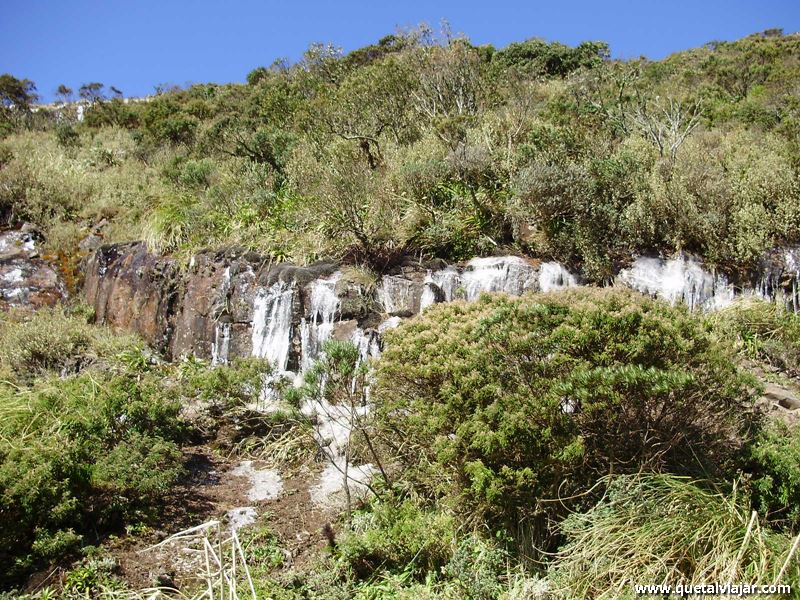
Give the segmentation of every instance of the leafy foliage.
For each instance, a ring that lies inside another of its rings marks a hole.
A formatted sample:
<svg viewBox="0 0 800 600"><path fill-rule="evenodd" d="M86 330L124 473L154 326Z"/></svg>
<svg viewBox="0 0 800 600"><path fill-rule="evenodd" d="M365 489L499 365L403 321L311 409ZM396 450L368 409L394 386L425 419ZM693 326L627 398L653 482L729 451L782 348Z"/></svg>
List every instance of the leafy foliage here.
<svg viewBox="0 0 800 600"><path fill-rule="evenodd" d="M330 45L312 45L297 64L279 62L252 70L246 85L198 84L185 89L163 86L151 99L126 102L97 82L82 85L84 121L77 122L76 105L60 104L51 110L28 111L32 83L4 75L9 98L28 93L28 100L3 103L11 159L0 170L0 209L8 225L30 220L54 232L66 221L82 224L109 219L108 241L146 237L154 249L168 252L238 243L298 263L333 257L382 269L409 252L455 260L509 246L582 268L589 280L606 281L632 253L694 252L728 272L748 270L769 247L800 242L800 135L800 106L796 99L798 35L769 30L734 42L716 42L657 61L612 61L607 44L592 41L574 47L532 39L499 49L471 44L466 38L422 27L390 36L348 54ZM99 139L103 150L91 151Z"/></svg>
<svg viewBox="0 0 800 600"><path fill-rule="evenodd" d="M610 472L658 471L724 473L732 471L740 440L748 426L747 413L752 404L747 378L733 366L728 355L697 319L683 309L671 308L629 292L581 290L516 299L489 295L472 304L456 303L429 308L421 318L403 325L387 336L387 348L378 367L375 395L384 439L418 487L436 495L456 495L461 509L513 530L520 522L534 528L537 536L547 536L546 517L558 514L568 502L555 500L588 490L598 477Z"/></svg>

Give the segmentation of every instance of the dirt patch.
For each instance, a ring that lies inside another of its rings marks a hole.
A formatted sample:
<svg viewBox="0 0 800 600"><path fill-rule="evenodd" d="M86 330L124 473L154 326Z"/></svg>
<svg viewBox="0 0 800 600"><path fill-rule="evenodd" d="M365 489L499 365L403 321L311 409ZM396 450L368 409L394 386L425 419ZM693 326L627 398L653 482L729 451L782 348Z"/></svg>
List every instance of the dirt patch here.
<svg viewBox="0 0 800 600"><path fill-rule="evenodd" d="M188 476L167 498L160 520L162 529L111 540L104 546L119 563L118 575L134 590L158 585L190 589L197 584L198 556L179 543L151 549L171 535L214 519L222 521L224 529L239 525L246 528L253 522L266 525L278 536L287 556L285 567L305 564L329 543L324 530L336 519L336 509L315 506L311 500L311 489L318 484L324 465L312 464L281 480L280 490L273 485L267 495L253 493L254 480L269 479L269 484L275 484L274 478L260 475L272 472L257 462L247 462L219 457L208 447L199 446L188 449Z"/></svg>
<svg viewBox="0 0 800 600"><path fill-rule="evenodd" d="M291 554L293 565L304 565L329 543L323 529L335 520L336 516L335 512L312 504L310 490L319 480L320 469L305 469L295 476L284 481L284 493L277 499L266 504L266 521L271 529L280 537L283 547Z"/></svg>

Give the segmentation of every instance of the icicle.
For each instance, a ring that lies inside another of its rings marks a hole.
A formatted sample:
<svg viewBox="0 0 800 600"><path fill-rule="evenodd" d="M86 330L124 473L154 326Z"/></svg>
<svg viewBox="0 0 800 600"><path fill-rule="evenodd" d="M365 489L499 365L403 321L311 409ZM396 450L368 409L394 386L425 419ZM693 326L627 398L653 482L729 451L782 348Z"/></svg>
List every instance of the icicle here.
<svg viewBox="0 0 800 600"><path fill-rule="evenodd" d="M313 281L310 285L310 308L308 316L301 321L301 371L308 370L320 355L324 343L331 338L335 320L340 308L340 302L335 290L336 284L342 274L337 272L328 279L320 279Z"/></svg>
<svg viewBox="0 0 800 600"><path fill-rule="evenodd" d="M292 312L295 290L294 285L281 282L277 282L267 290L260 290L256 295L254 301L253 327L252 334L252 355L258 357L267 359L277 372L283 372L287 370L291 340Z"/></svg>

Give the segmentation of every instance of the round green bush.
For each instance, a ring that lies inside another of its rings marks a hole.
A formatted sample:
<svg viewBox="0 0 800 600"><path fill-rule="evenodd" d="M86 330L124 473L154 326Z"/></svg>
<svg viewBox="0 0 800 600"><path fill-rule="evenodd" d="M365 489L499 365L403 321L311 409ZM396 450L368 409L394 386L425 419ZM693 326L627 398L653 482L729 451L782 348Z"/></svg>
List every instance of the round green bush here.
<svg viewBox="0 0 800 600"><path fill-rule="evenodd" d="M375 393L378 423L389 450L420 490L439 498L449 495L466 512L518 532L521 523L542 533L553 530L547 520L576 505L593 483L606 474L664 470L705 475L731 472L748 424L753 401L751 379L740 373L700 320L682 308L674 308L628 291L584 289L518 298L485 295L477 302L438 305L387 335L387 347L378 366Z"/></svg>

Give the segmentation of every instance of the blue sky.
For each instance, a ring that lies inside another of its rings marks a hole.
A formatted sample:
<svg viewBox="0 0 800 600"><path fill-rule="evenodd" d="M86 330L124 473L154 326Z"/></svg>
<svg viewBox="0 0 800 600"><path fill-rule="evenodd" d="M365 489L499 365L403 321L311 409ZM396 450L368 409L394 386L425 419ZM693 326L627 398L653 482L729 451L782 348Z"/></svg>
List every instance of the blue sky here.
<svg viewBox="0 0 800 600"><path fill-rule="evenodd" d="M498 47L534 36L574 44L587 39L609 41L614 57L660 57L713 40L730 40L775 26L790 32L800 31L800 0L713 0L708 2L680 0L535 1L485 0L481 2L417 0L372 1L172 0L0 0L0 71L34 80L43 98L48 101L60 82L76 89L83 82L98 81L118 87L128 96L149 94L158 83L220 82L243 81L249 71L283 56L296 61L310 42L332 42L348 51L372 42L398 28L426 22L434 26L446 18L454 31L467 34L474 43L491 43Z"/></svg>

